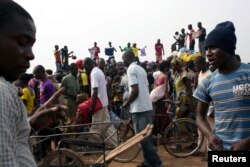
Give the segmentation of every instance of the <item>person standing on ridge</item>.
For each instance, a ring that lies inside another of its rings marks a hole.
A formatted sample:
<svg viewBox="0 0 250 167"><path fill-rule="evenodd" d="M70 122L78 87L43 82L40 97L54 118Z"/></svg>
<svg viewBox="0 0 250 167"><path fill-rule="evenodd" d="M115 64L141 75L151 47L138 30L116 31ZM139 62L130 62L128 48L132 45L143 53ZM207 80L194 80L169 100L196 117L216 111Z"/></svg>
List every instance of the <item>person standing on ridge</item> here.
<svg viewBox="0 0 250 167"><path fill-rule="evenodd" d="M108 60L110 63L111 59L115 59L114 54L114 52L117 52L116 48L112 46L112 42L107 43L109 44L109 47L107 48L105 48L105 56L106 54L109 58Z"/></svg>
<svg viewBox="0 0 250 167"><path fill-rule="evenodd" d="M156 45L155 43L155 48L156 62L158 63L162 61L162 57L165 53L164 52L164 47L160 40L161 39L158 39Z"/></svg>
<svg viewBox="0 0 250 167"><path fill-rule="evenodd" d="M206 57L205 52L205 44L206 30L203 26L202 28L202 24L203 23L199 22L197 24L198 29L199 28L198 30L199 34L198 38L199 42L199 50L201 54L201 56Z"/></svg>
<svg viewBox="0 0 250 167"><path fill-rule="evenodd" d="M189 24L188 27L189 33L186 34L189 36L189 51L194 51L195 45L195 40L192 36L193 33L195 32L193 28L192 29L192 24Z"/></svg>

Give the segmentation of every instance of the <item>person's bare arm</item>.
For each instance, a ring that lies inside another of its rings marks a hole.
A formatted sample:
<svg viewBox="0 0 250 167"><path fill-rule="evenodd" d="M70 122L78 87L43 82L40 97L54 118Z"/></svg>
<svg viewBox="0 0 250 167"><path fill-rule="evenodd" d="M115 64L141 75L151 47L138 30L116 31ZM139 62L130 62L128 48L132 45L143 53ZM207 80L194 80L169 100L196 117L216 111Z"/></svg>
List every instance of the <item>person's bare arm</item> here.
<svg viewBox="0 0 250 167"><path fill-rule="evenodd" d="M98 88L93 88L93 93L91 97L91 103L89 112L92 116L94 108L96 104L98 96L97 97L98 93Z"/></svg>
<svg viewBox="0 0 250 167"><path fill-rule="evenodd" d="M213 134L207 119L207 113L209 105L209 103L206 103L199 100L197 106L196 122L199 129L205 136L208 140L209 148L213 150L221 150L222 148L222 140L217 136Z"/></svg>
<svg viewBox="0 0 250 167"><path fill-rule="evenodd" d="M212 131L207 120L207 113L209 105L208 103L205 103L201 101L198 101L197 107L196 120L197 125L203 134L208 138L212 135Z"/></svg>
<svg viewBox="0 0 250 167"><path fill-rule="evenodd" d="M119 47L122 53L124 51L120 45Z"/></svg>
<svg viewBox="0 0 250 167"><path fill-rule="evenodd" d="M131 86L132 90L130 95L127 101L124 102L123 105L124 108L128 107L138 96L139 95L139 91L138 84L135 84Z"/></svg>
<svg viewBox="0 0 250 167"><path fill-rule="evenodd" d="M249 151L250 149L250 137L249 137L245 139L237 142L231 146L230 150L233 151Z"/></svg>

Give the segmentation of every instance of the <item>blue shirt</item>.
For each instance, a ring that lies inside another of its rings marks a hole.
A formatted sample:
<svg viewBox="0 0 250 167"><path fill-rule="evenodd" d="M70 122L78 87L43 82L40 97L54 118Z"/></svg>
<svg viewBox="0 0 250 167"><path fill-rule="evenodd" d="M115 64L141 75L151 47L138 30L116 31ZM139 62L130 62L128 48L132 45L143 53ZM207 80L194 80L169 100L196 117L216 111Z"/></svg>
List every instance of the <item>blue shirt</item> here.
<svg viewBox="0 0 250 167"><path fill-rule="evenodd" d="M214 134L222 139L224 148L229 149L231 145L240 140L250 137L250 64L241 64L239 68L235 71L229 74L220 74L217 70L210 75L201 82L198 86L193 95L197 99L206 103L213 101L214 108L215 112L215 123Z"/></svg>
<svg viewBox="0 0 250 167"><path fill-rule="evenodd" d="M114 54L114 52L115 48L113 47L109 47L111 48L105 48L105 55L109 56L113 56Z"/></svg>

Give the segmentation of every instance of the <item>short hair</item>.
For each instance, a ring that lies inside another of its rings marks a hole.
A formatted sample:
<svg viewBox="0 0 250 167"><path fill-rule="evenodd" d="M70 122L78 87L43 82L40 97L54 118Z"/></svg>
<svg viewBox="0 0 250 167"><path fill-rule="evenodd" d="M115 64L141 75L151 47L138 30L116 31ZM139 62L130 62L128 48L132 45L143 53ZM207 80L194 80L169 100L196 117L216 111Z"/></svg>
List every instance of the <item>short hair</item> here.
<svg viewBox="0 0 250 167"><path fill-rule="evenodd" d="M2 28L9 22L15 19L15 15L20 15L33 21L33 18L31 16L25 9L15 2L11 0L1 0L0 3L0 28Z"/></svg>
<svg viewBox="0 0 250 167"><path fill-rule="evenodd" d="M53 73L54 72L50 69L47 69L45 70L48 75L52 75Z"/></svg>
<svg viewBox="0 0 250 167"><path fill-rule="evenodd" d="M158 65L158 69L162 72L163 72L165 68L169 68L170 64L170 62L165 60L164 60Z"/></svg>
<svg viewBox="0 0 250 167"><path fill-rule="evenodd" d="M84 62L84 66L86 64L94 64L94 62L91 58L87 57L86 57L83 62Z"/></svg>
<svg viewBox="0 0 250 167"><path fill-rule="evenodd" d="M194 67L194 60L191 60L186 63L186 67L190 68L188 69L193 69Z"/></svg>
<svg viewBox="0 0 250 167"><path fill-rule="evenodd" d="M72 69L78 69L76 63L71 63L69 66L70 71Z"/></svg>
<svg viewBox="0 0 250 167"><path fill-rule="evenodd" d="M38 65L34 67L33 73L37 73L37 72L41 73L45 73L46 72L44 67L42 65Z"/></svg>
<svg viewBox="0 0 250 167"><path fill-rule="evenodd" d="M18 80L23 81L21 82L27 83L33 78L33 74L30 74L24 73L20 75Z"/></svg>
<svg viewBox="0 0 250 167"><path fill-rule="evenodd" d="M206 62L206 58L202 56L197 57L194 61L197 62Z"/></svg>

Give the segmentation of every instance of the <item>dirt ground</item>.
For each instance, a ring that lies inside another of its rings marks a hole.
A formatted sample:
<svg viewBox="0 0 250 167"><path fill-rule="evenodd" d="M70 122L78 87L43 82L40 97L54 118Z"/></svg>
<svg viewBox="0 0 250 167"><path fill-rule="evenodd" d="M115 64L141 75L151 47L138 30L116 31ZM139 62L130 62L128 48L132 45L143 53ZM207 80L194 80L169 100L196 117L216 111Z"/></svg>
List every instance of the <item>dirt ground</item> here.
<svg viewBox="0 0 250 167"><path fill-rule="evenodd" d="M204 159L204 158L197 156L192 156L185 158L176 158L167 153L163 146L160 146L157 153L161 156L160 157L164 164L164 167L207 167L207 161L202 160ZM109 166L110 167L136 167L136 165L142 162L142 153L140 153L137 158L132 161L128 163L119 163L113 160Z"/></svg>

